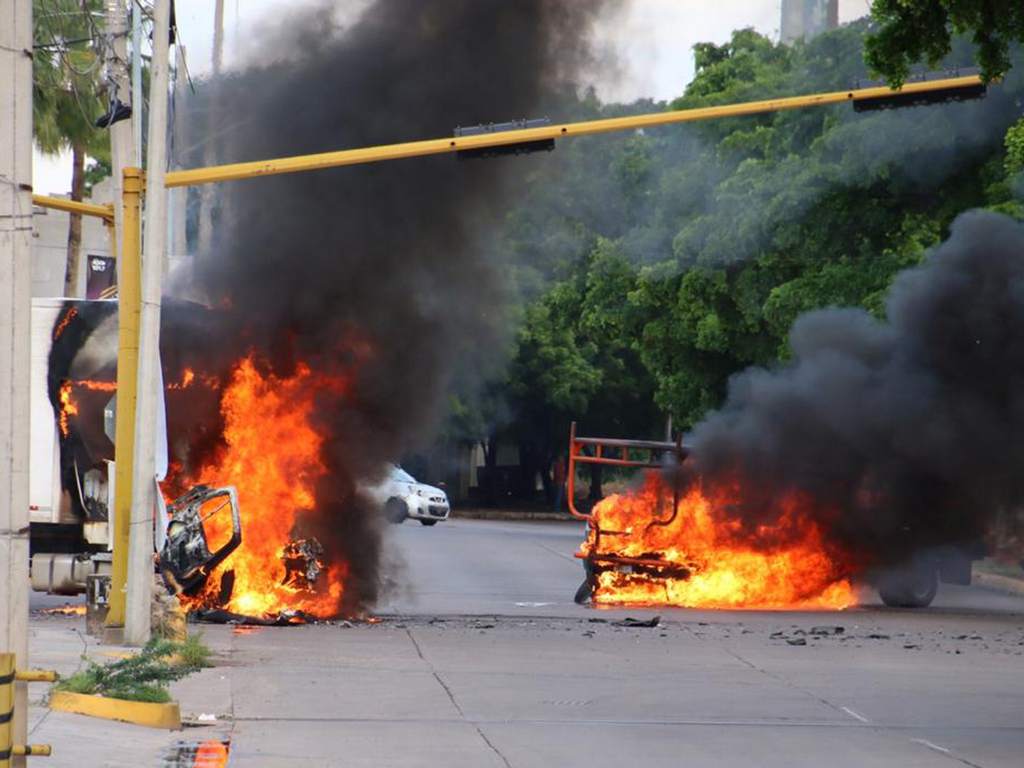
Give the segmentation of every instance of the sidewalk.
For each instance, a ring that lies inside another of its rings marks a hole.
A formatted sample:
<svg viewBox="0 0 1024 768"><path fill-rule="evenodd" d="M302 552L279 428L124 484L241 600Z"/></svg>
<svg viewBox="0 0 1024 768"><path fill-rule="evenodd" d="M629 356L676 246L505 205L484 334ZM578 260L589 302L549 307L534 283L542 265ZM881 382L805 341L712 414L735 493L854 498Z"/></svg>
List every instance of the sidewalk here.
<svg viewBox="0 0 1024 768"><path fill-rule="evenodd" d="M30 764L47 768L113 768L160 765L171 766L194 766L190 751L207 740L229 740L231 733L231 711L230 680L223 665L199 672L171 686L172 697L180 703L183 722L195 722L202 713L215 714L218 721L177 731L166 731L50 710L42 705L50 685L35 682L29 686L29 742L51 744L54 754L48 758L33 758ZM33 614L30 620L30 665L36 668L55 669L62 677L70 675L81 667L83 653L96 660L116 659L126 651L121 646L107 646L86 635L84 616ZM230 664L231 630L227 627L202 627L204 639L214 652L216 665Z"/></svg>
<svg viewBox="0 0 1024 768"><path fill-rule="evenodd" d="M1005 565L986 559L975 563L973 569L973 581L977 584L995 590L1009 594L1024 596L1024 570L1018 567Z"/></svg>
<svg viewBox="0 0 1024 768"><path fill-rule="evenodd" d="M467 508L452 508L450 516L454 518L505 521L535 521L572 522L577 519L567 512L545 511L541 509L529 508L503 508L469 507Z"/></svg>

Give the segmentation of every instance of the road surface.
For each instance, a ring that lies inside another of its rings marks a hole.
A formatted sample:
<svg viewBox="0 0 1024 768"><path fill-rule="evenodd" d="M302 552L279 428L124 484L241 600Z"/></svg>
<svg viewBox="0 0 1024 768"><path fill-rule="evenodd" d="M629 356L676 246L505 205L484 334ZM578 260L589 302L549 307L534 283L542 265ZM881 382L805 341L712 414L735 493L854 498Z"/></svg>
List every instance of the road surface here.
<svg viewBox="0 0 1024 768"><path fill-rule="evenodd" d="M226 662L175 685L183 705L219 715L218 725L169 736L116 734L121 752L111 757L108 740L76 731L74 754L58 753L47 766L192 765L189 760L162 759L212 737L231 741L230 766L412 766L545 768L559 766L660 768L680 766L861 768L871 766L1020 768L1024 763L1024 599L975 588L943 588L934 608L925 611L887 610L871 597L867 605L838 613L588 609L570 602L582 572L572 555L582 533L579 525L454 520L429 529L410 522L390 530L390 577L413 586L395 591L380 608L382 622L233 631L223 626L206 627L207 638ZM57 742L71 715L52 713L32 739ZM659 626L643 628L614 626L625 614L645 619L658 614ZM154 755L148 763L129 754L132 748ZM69 660L76 639L64 638Z"/></svg>

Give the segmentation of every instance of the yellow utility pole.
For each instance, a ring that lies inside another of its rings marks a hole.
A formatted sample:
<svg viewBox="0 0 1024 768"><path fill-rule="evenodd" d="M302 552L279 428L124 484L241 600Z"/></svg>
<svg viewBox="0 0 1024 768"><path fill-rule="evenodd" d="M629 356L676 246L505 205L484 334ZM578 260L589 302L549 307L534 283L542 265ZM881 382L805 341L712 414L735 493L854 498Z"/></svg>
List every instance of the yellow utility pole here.
<svg viewBox="0 0 1024 768"><path fill-rule="evenodd" d="M115 495L113 528L110 532L113 554L111 583L106 627L123 627L125 620L126 592L132 493L133 462L139 343L139 321L141 309L140 259L141 231L140 209L144 175L140 168L126 167L123 173L123 236L118 294L118 348L115 441Z"/></svg>

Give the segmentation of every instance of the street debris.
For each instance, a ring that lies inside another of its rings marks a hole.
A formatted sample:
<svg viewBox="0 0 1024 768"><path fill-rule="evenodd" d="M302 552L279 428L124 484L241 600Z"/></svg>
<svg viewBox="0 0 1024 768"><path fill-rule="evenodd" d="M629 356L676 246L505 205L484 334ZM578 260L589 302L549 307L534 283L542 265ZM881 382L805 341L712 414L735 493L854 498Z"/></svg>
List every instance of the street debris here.
<svg viewBox="0 0 1024 768"><path fill-rule="evenodd" d="M840 635L845 632L845 627L836 625L823 625L812 627L810 631L811 635L819 636Z"/></svg>
<svg viewBox="0 0 1024 768"><path fill-rule="evenodd" d="M316 538L294 540L287 543L281 556L285 567L285 575L281 583L300 589L311 589L315 584L323 568L321 557L324 551L322 546Z"/></svg>
<svg viewBox="0 0 1024 768"><path fill-rule="evenodd" d="M196 610L190 615L198 622L221 624L230 624L260 626L288 626L305 624L318 622L316 618L301 611L288 610L282 611L274 616L261 617L236 613L218 608Z"/></svg>
<svg viewBox="0 0 1024 768"><path fill-rule="evenodd" d="M623 627L646 628L652 628L657 627L660 622L660 614L649 619L639 619L628 617L618 621L611 622L612 626Z"/></svg>

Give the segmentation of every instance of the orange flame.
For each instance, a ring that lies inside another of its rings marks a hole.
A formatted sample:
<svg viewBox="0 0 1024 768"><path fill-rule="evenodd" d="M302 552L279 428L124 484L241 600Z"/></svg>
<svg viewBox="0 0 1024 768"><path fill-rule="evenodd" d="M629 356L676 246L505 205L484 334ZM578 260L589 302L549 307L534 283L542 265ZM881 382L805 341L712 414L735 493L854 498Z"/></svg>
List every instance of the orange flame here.
<svg viewBox="0 0 1024 768"><path fill-rule="evenodd" d="M62 606L43 609L40 612L46 615L57 615L80 616L86 615L87 607L85 604L71 604L67 603Z"/></svg>
<svg viewBox="0 0 1024 768"><path fill-rule="evenodd" d="M316 506L315 487L326 471L319 454L323 439L311 423L315 397L323 392L342 393L345 383L316 374L301 364L289 378L261 374L251 357L240 361L221 396L225 447L214 460L187 479L187 484L230 485L237 486L242 526L242 543L218 569L234 571L234 584L229 601L221 606L217 576L210 577L199 596L182 598L188 607L216 605L245 615L269 616L291 608L322 618L336 615L343 589L345 568L334 563L326 566L311 590L288 580L282 556L287 545L294 537L296 524ZM227 540L231 532L230 513L208 516L203 525L212 550Z"/></svg>
<svg viewBox="0 0 1024 768"><path fill-rule="evenodd" d="M69 424L71 416L78 415L78 407L72 396L72 381L66 381L62 383L59 392L60 411L58 422L61 435L66 438L69 434Z"/></svg>
<svg viewBox="0 0 1024 768"><path fill-rule="evenodd" d="M54 328L52 337L54 341L60 338L70 323L78 314L78 309L75 307L71 307L60 321L58 325Z"/></svg>
<svg viewBox="0 0 1024 768"><path fill-rule="evenodd" d="M806 513L805 502L795 497L779 499L779 514L770 526L762 526L752 535L741 531L740 523L724 514L730 499L708 499L698 486L677 501L675 515L672 519L672 493L654 472L637 491L605 498L593 508L593 522L579 554L595 558L599 567L612 564L603 558L633 558L664 563L668 569L658 568L656 576L641 568L598 567L593 601L599 604L652 604L707 608L814 609L842 609L856 604L856 595L839 562L829 553L820 529ZM595 534L594 523L601 529L600 537Z"/></svg>
<svg viewBox="0 0 1024 768"><path fill-rule="evenodd" d="M65 380L61 385L58 395L60 408L58 419L59 428L62 436L66 439L69 435L71 417L79 415L78 403L75 398L74 389L80 389L94 391L115 392L117 387L115 382L92 380Z"/></svg>
<svg viewBox="0 0 1024 768"><path fill-rule="evenodd" d="M221 768L228 764L229 752L227 745L223 742L215 740L206 740L197 747L193 761L193 768Z"/></svg>

